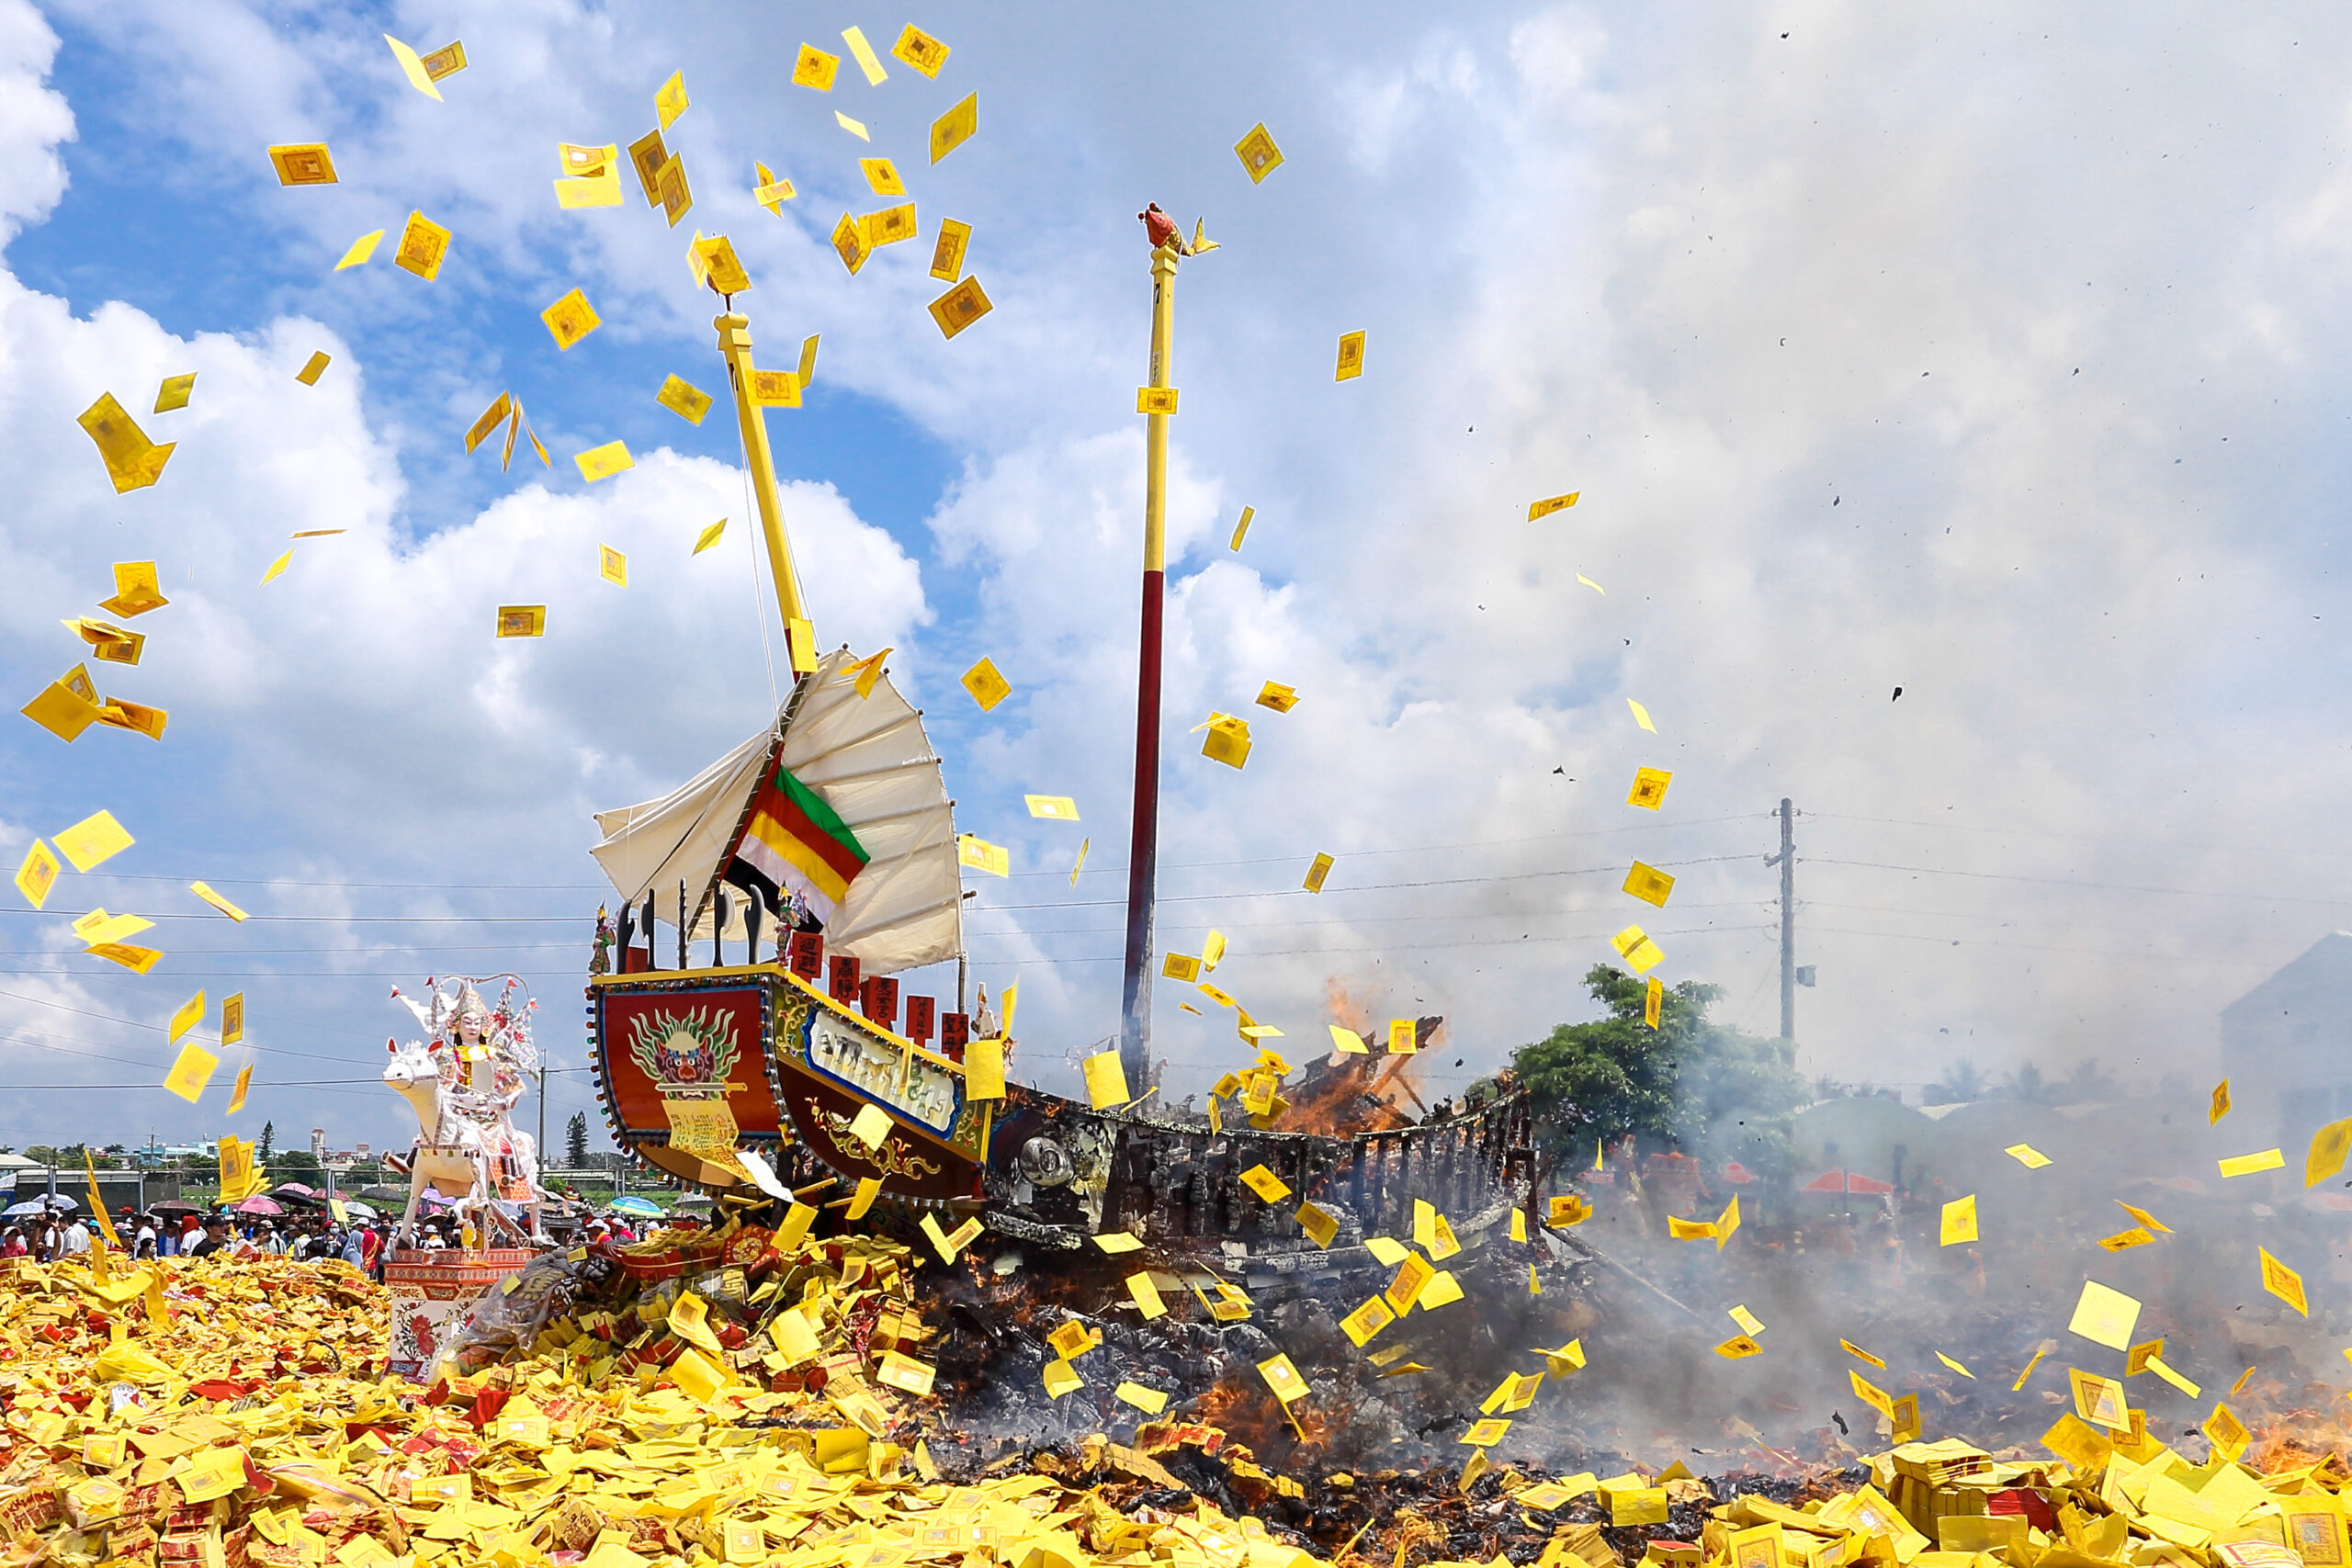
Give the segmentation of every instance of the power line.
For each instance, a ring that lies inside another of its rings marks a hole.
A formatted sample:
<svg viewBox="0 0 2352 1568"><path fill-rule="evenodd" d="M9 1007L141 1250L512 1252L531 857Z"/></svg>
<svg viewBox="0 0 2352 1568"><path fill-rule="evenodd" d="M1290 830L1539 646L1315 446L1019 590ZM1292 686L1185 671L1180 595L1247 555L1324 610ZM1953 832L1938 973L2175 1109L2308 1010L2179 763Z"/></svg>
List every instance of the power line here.
<svg viewBox="0 0 2352 1568"><path fill-rule="evenodd" d="M1996 880L2076 887L2092 890L2228 899L2263 903L2293 903L2332 908L2352 907L2352 899L2305 897L2278 894L2251 893L2102 883L2059 877L1913 866L1821 857L1806 857L1809 863L1846 866L1979 880Z"/></svg>

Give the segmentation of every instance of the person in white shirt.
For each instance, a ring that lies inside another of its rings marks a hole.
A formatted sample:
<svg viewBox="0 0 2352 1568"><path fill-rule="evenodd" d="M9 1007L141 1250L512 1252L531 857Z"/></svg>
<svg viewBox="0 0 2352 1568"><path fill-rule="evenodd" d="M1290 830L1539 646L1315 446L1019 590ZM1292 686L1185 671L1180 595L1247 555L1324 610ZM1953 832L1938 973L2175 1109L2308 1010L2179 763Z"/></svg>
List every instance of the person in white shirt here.
<svg viewBox="0 0 2352 1568"><path fill-rule="evenodd" d="M61 1242L62 1253L66 1256L76 1256L88 1253L92 1244L91 1232L85 1224L77 1217L64 1230Z"/></svg>
<svg viewBox="0 0 2352 1568"><path fill-rule="evenodd" d="M141 1260L153 1258L158 1256L158 1236L152 1220L142 1217L139 1224L133 1245L133 1258Z"/></svg>

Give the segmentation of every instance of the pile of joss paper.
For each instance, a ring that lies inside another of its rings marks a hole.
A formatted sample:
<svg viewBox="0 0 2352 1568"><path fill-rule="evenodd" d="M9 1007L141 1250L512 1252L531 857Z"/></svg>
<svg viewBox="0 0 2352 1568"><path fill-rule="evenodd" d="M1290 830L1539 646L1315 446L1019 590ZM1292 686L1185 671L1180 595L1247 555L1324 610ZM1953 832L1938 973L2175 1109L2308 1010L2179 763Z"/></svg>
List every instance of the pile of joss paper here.
<svg viewBox="0 0 2352 1568"><path fill-rule="evenodd" d="M168 1260L97 1281L80 1259L17 1267L0 1296L0 1517L6 1563L447 1564L849 1563L972 1562L1078 1568L1160 1537L1222 1568L1283 1568L1302 1554L1206 1507L1148 1530L1026 1465L968 1486L944 1483L922 1440L937 1425L906 1247L876 1237L806 1238L779 1250L772 1232L740 1231L712 1258L662 1233L636 1248L553 1254L484 1299L463 1342L472 1353L524 1325L529 1335L469 1371L447 1366L429 1386L385 1376L390 1295L347 1266L253 1257Z"/></svg>
<svg viewBox="0 0 2352 1568"><path fill-rule="evenodd" d="M1002 1463L967 1485L946 1482L928 1449L943 1437L908 1247L873 1235L820 1239L743 1227L725 1233L659 1233L637 1247L549 1254L483 1298L429 1386L384 1376L391 1297L349 1267L254 1257L170 1260L95 1277L83 1259L17 1267L0 1295L0 1562L316 1565L788 1563L811 1568L1088 1568L1102 1562L1189 1568L1305 1568L1317 1558L1260 1522L1191 1498L1146 1453L1091 1439L1155 1488L1127 1512L1061 1478L1069 1461ZM2145 1437L2102 1436L2067 1416L2044 1439L2052 1457L2001 1460L1953 1439L1911 1443L1824 1482L1801 1507L1740 1494L1700 1517L1697 1541L1678 1541L1668 1503L1709 1504L1730 1490L1682 1470L1557 1482L1503 1468L1461 1477L1469 1502L1550 1529L1544 1568L1609 1568L1631 1551L1670 1568L1815 1568L1878 1562L1911 1568L2290 1567L2347 1562L2341 1488L2352 1473L2335 1458L2264 1474L2222 1455L2197 1464Z"/></svg>

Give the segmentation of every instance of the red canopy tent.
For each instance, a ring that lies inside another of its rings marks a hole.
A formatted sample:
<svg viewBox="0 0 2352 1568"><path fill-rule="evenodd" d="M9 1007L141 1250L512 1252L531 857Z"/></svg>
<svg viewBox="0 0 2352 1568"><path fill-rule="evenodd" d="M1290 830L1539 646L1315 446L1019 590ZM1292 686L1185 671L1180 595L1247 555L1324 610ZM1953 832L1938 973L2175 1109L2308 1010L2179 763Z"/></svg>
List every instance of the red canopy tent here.
<svg viewBox="0 0 2352 1568"><path fill-rule="evenodd" d="M1832 1170L1819 1175L1798 1189L1801 1192L1830 1195L1881 1196L1894 1191L1893 1184L1869 1178L1859 1173Z"/></svg>

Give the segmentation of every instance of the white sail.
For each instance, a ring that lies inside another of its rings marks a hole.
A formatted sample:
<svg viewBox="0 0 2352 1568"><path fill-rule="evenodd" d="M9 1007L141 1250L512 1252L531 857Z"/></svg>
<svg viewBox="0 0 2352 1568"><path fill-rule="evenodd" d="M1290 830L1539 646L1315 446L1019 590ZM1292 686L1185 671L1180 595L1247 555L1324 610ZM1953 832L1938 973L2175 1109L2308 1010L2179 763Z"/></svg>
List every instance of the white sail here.
<svg viewBox="0 0 2352 1568"><path fill-rule="evenodd" d="M960 955L962 888L951 804L920 716L882 675L860 697L852 656L845 648L822 659L784 714L783 767L825 801L851 829L869 856L825 932L828 952L855 956L868 974L886 975ZM592 851L625 902L635 903L654 889L657 918L674 919L674 888L683 880L697 916L692 935L707 938L711 921L699 903L732 848L745 805L757 785L775 732L770 728L747 739L679 789L655 801L595 815L604 840Z"/></svg>

